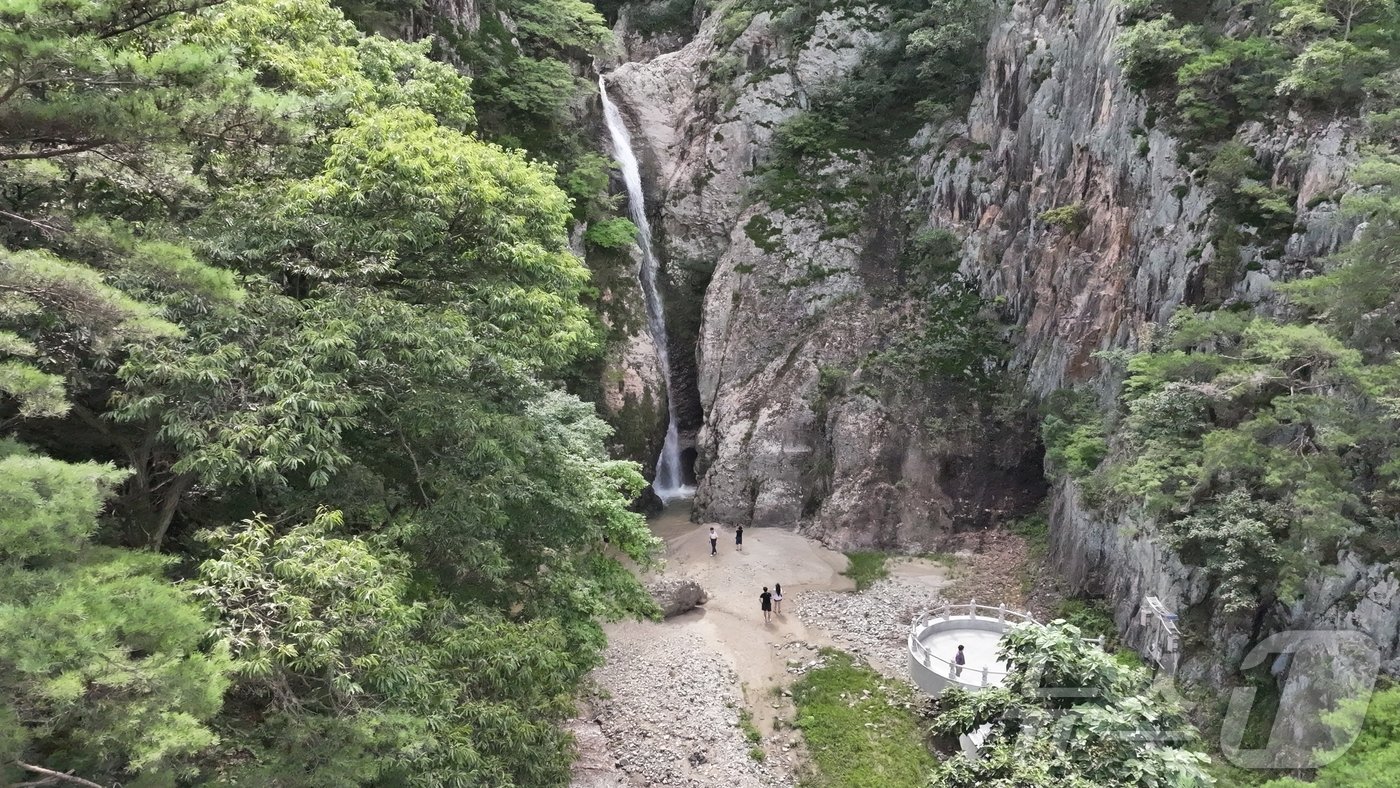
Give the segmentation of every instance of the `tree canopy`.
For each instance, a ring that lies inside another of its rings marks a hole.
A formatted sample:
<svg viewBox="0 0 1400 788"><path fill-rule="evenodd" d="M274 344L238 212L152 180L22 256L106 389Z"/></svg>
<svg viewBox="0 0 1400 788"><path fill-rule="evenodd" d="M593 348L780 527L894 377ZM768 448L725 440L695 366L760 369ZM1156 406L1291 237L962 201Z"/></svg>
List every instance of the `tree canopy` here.
<svg viewBox="0 0 1400 788"><path fill-rule="evenodd" d="M973 692L952 688L940 696L931 729L936 735L957 736L973 733L988 725L975 758L951 757L937 766L929 784L951 788L1004 788L1057 785L1087 788L1094 786L1129 788L1171 785L1186 788L1215 784L1206 769L1209 759L1200 749L1195 730L1175 703L1152 692L1148 673L1143 668L1126 665L1082 638L1079 628L1059 620L1048 625L1029 623L1013 627L1002 639L998 654L1009 672L1002 686Z"/></svg>
<svg viewBox="0 0 1400 788"><path fill-rule="evenodd" d="M326 0L34 0L0 5L0 479L0 781L41 778L49 769L105 784L535 786L564 783L572 745L558 724L603 645L599 619L655 610L620 559L648 563L656 544L630 505L643 483L637 466L607 456L607 427L559 382L598 347L599 322L584 303L589 275L567 244L574 207L553 168L481 136L472 81L418 44L365 33ZM516 9L536 57L600 41L587 6L565 3Z"/></svg>

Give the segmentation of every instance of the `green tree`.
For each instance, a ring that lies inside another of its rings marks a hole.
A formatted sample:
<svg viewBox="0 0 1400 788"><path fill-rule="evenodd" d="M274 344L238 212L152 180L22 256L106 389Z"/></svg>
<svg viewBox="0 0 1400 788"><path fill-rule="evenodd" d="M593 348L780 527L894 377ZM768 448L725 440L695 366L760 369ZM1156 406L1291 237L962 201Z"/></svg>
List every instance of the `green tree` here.
<svg viewBox="0 0 1400 788"><path fill-rule="evenodd" d="M411 302L455 304L473 318L482 341L536 367L557 368L593 345L593 328L578 298L589 274L567 248L568 201L545 168L527 163L523 157L438 125L426 112L400 106L354 117L350 126L338 132L320 175L261 190L227 240L230 258L278 271L302 282L328 281L375 287ZM309 292L307 284L294 288L299 296Z"/></svg>
<svg viewBox="0 0 1400 788"><path fill-rule="evenodd" d="M1400 773L1400 689L1393 686L1377 692L1366 701L1351 700L1325 717L1325 721L1343 730L1360 730L1359 735L1343 753L1327 753L1339 757L1317 771L1315 780L1308 782L1291 778L1278 779L1263 784L1262 788L1304 788L1309 785L1318 788L1382 788L1393 781L1395 774Z"/></svg>
<svg viewBox="0 0 1400 788"><path fill-rule="evenodd" d="M238 676L224 723L227 753L250 752L253 758L219 758L214 769L220 781L271 786L332 786L393 783L418 786L535 786L565 783L570 759L567 737L557 724L571 711L571 690L593 663L593 654L571 651L560 625L547 619L514 622L478 608L411 600L410 566L401 555L376 550L365 541L335 535L340 516L326 513L310 523L279 532L262 520L208 533L207 539L218 555L202 565L196 592L221 619L220 634L232 645ZM245 717L257 717L261 724L248 727Z"/></svg>
<svg viewBox="0 0 1400 788"><path fill-rule="evenodd" d="M0 778L14 778L29 765L76 772L82 777L109 782L146 774L189 774L195 757L218 741L207 722L220 709L229 667L226 648L207 639L210 624L188 592L169 583L163 576L169 562L151 554L95 546L91 541L105 498L126 473L94 463L72 464L34 455L10 442L0 458L0 732Z"/></svg>
<svg viewBox="0 0 1400 788"><path fill-rule="evenodd" d="M1057 620L1049 625L1020 624L1005 635L998 654L1009 670L1003 686L974 693L952 688L940 696L932 732L947 736L967 735L989 725L976 759L949 757L935 769L929 784L951 788L979 786L1110 786L1114 788L1185 788L1215 784L1205 769L1210 758L1201 751L1194 730L1176 704L1151 693L1145 669L1125 665L1083 639L1078 628Z"/></svg>

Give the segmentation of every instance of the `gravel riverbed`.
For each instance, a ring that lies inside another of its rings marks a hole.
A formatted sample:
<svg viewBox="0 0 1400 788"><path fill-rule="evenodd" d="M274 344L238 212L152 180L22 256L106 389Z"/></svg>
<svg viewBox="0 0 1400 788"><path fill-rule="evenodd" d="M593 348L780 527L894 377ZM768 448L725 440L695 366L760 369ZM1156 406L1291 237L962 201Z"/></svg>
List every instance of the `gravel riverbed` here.
<svg viewBox="0 0 1400 788"><path fill-rule="evenodd" d="M604 665L593 673L601 692L592 703L595 719L609 745L613 765L626 776L622 785L703 788L732 785L741 788L786 788L792 784L779 763L754 761L739 718L744 703L737 676L722 657L714 653L698 633L677 631L660 638L652 627L619 627L612 634Z"/></svg>

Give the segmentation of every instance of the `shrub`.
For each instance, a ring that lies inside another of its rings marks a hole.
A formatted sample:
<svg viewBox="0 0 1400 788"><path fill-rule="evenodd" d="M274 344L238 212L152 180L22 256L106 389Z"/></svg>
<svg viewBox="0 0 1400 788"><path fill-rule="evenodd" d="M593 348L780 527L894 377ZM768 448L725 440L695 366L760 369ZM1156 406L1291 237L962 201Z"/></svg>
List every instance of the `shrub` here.
<svg viewBox="0 0 1400 788"><path fill-rule="evenodd" d="M1088 213L1086 208L1080 201L1050 209L1040 214L1039 219L1047 225L1058 228L1070 234L1076 234L1084 229L1088 222Z"/></svg>
<svg viewBox="0 0 1400 788"><path fill-rule="evenodd" d="M1051 395L1045 405L1042 419L1041 434L1046 451L1046 459L1054 470L1065 473L1076 479L1082 479L1094 472L1106 457L1109 449L1104 420L1092 393L1085 390L1060 390Z"/></svg>
<svg viewBox="0 0 1400 788"><path fill-rule="evenodd" d="M585 238L587 242L595 246L606 249L624 249L636 243L638 230L635 224L626 218L613 218L591 223L585 233Z"/></svg>

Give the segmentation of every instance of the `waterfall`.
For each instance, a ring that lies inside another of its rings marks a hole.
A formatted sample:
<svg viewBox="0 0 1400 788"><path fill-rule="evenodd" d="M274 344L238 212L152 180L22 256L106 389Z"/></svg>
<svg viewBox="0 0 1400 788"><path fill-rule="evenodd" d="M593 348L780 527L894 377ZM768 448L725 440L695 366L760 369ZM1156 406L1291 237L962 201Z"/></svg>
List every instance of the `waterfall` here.
<svg viewBox="0 0 1400 788"><path fill-rule="evenodd" d="M646 213L639 168L632 146L630 134L617 108L609 98L603 78L600 74L598 84L605 118L616 160L620 167L627 192L629 216L638 229L637 241L642 257L638 278L644 295L649 332L656 348L665 388L668 417L667 429L652 485L654 492L665 502L688 496L694 491L685 485L682 474L675 400L672 389L668 342L663 299L657 282L658 264L652 248L652 233Z"/></svg>

